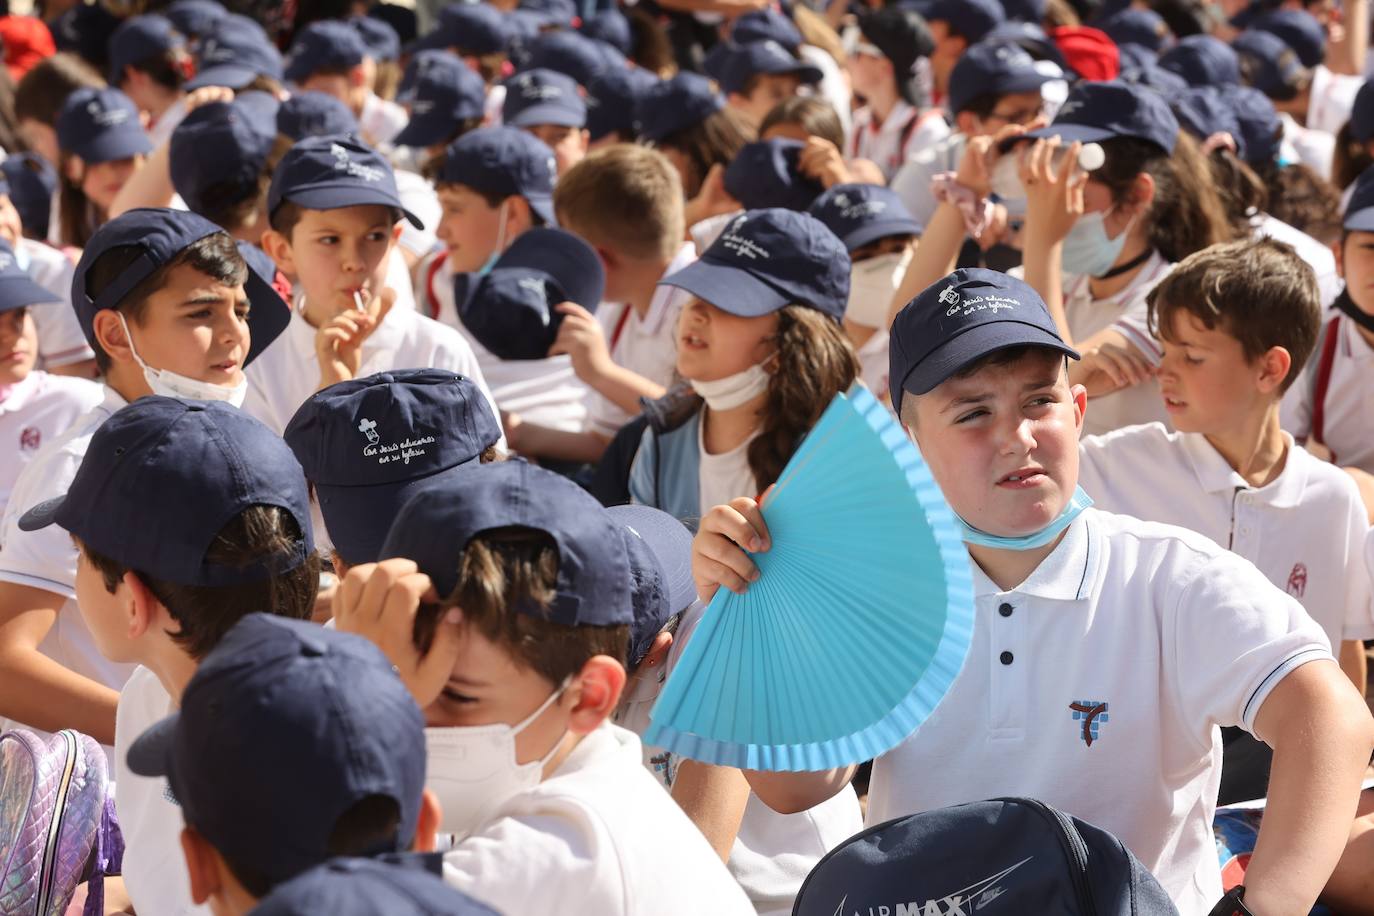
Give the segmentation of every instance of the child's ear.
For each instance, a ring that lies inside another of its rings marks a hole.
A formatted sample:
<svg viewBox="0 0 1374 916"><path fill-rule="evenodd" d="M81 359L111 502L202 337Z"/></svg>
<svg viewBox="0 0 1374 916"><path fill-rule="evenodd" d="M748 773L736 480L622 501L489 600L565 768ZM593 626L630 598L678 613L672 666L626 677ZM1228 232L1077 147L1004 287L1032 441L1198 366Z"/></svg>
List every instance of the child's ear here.
<svg viewBox="0 0 1374 916"><path fill-rule="evenodd" d="M80 185L84 179L85 166L83 160L78 156L74 154L69 156L66 165L66 176L70 183L74 185Z"/></svg>
<svg viewBox="0 0 1374 916"><path fill-rule="evenodd" d="M95 314L92 324L93 332L97 342L114 363L133 363L130 339L125 326L117 312L111 309L102 309ZM127 322L135 319L126 318Z"/></svg>
<svg viewBox="0 0 1374 916"><path fill-rule="evenodd" d="M1156 185L1153 176L1146 172L1141 172L1135 178L1132 185L1130 196L1136 212L1143 212L1152 202L1155 195Z"/></svg>
<svg viewBox="0 0 1374 916"><path fill-rule="evenodd" d="M128 626L127 635L130 640L137 640L150 630L159 627L160 617L168 613L162 604L137 574L132 571L126 571L121 581L127 590L129 597L127 608L128 617L127 622Z"/></svg>
<svg viewBox="0 0 1374 916"><path fill-rule="evenodd" d="M1292 365L1292 356L1284 347L1274 346L1260 356L1258 362L1260 372L1257 382L1260 391L1264 393L1276 392L1286 378Z"/></svg>
<svg viewBox="0 0 1374 916"><path fill-rule="evenodd" d="M506 199L509 210L508 217L508 227L506 235L506 243L507 247L518 236L533 227L533 216L527 200L523 196L513 195Z"/></svg>
<svg viewBox="0 0 1374 916"><path fill-rule="evenodd" d="M437 844L437 834L441 820L442 808L436 795L426 787L422 792L421 801L417 819L416 831L410 851L421 853L435 852Z"/></svg>
<svg viewBox="0 0 1374 916"><path fill-rule="evenodd" d="M361 63L348 71L348 77L349 83L352 88L359 88L368 85L368 77L366 69Z"/></svg>
<svg viewBox="0 0 1374 916"><path fill-rule="evenodd" d="M1088 399L1085 386L1080 384L1075 384L1071 386L1071 394L1075 408L1075 426L1081 437L1083 429L1086 412L1086 407Z"/></svg>
<svg viewBox="0 0 1374 916"><path fill-rule="evenodd" d="M297 276L294 266L294 260L290 240L283 234L274 229L268 228L262 234L261 243L264 250L272 259L280 271L290 277Z"/></svg>
<svg viewBox="0 0 1374 916"><path fill-rule="evenodd" d="M575 735L586 735L593 731L615 711L626 681L625 668L617 661L608 656L598 655L587 661L577 676L576 702L569 721L569 730Z"/></svg>
<svg viewBox="0 0 1374 916"><path fill-rule="evenodd" d="M210 844L190 827L184 827L180 838L184 857L186 862L192 900L197 904L204 904L214 895L221 891L218 854Z"/></svg>
<svg viewBox="0 0 1374 916"><path fill-rule="evenodd" d="M398 243L403 231L403 224L399 221L394 224L392 232L392 245ZM403 216L402 219L406 219Z"/></svg>

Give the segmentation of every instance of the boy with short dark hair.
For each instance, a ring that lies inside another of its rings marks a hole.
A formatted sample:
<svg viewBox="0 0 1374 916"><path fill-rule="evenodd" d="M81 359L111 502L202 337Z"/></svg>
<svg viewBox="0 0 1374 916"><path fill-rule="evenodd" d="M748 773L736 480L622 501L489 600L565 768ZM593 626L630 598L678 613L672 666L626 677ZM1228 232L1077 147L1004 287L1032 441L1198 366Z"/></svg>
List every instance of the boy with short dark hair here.
<svg viewBox="0 0 1374 916"><path fill-rule="evenodd" d="M304 91L320 91L334 96L347 104L358 119L363 141L374 146L390 144L406 124L407 116L400 106L377 96L371 88L377 65L358 32L348 23L336 20L317 20L307 25L297 33L284 66L285 77Z"/></svg>
<svg viewBox="0 0 1374 916"><path fill-rule="evenodd" d="M726 94L727 104L751 126L757 129L767 114L776 106L797 95L803 86L815 86L823 79L820 69L800 59L776 41L766 39L728 48L720 67L721 88Z"/></svg>
<svg viewBox="0 0 1374 916"><path fill-rule="evenodd" d="M547 145L556 154L558 175L563 175L586 155L590 135L586 129L587 106L573 77L549 69L535 68L522 71L506 80L504 86L506 91L502 111L502 121L505 125L525 130Z"/></svg>

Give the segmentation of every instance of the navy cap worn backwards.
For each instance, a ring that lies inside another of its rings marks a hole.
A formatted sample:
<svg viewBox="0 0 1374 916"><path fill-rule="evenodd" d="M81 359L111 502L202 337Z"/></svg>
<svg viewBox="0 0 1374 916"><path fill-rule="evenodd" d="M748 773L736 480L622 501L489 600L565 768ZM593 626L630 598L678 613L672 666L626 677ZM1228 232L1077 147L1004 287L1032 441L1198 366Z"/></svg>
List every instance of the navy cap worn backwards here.
<svg viewBox="0 0 1374 916"><path fill-rule="evenodd" d="M198 73L184 85L188 91L207 86L222 86L234 89L242 89L261 75L278 81L283 78L282 57L262 27L252 19L236 14L228 14L202 41L198 50Z"/></svg>
<svg viewBox="0 0 1374 916"><path fill-rule="evenodd" d="M753 10L735 19L730 31L729 40L738 45L767 41L774 41L795 54L803 43L800 31L786 14L771 8L766 8L761 10Z"/></svg>
<svg viewBox="0 0 1374 916"><path fill-rule="evenodd" d="M534 614L566 626L632 625L631 572L625 551L607 547L624 543L616 521L599 502L567 477L515 460L477 466L469 472L436 481L418 491L394 522L382 552L386 556L412 559L432 581L439 596L450 596L456 588L459 556L474 536L497 528L522 527L547 532L558 547L558 568L554 597L547 610L517 606L514 611Z"/></svg>
<svg viewBox="0 0 1374 916"><path fill-rule="evenodd" d="M708 78L684 71L645 90L638 100L635 112L635 120L638 125L638 133L646 140L657 143L700 123L723 108L726 102Z"/></svg>
<svg viewBox="0 0 1374 916"><path fill-rule="evenodd" d="M323 912L333 916L468 916L498 916L494 911L445 884L441 877L418 864L430 856L413 855L401 857L365 858L337 858L311 869L276 887L251 910L252 916L317 916ZM414 866L394 861L400 858L418 860Z"/></svg>
<svg viewBox="0 0 1374 916"><path fill-rule="evenodd" d="M1181 76L1192 86L1240 84L1239 62L1236 53L1229 45L1209 35L1196 34L1184 37L1173 47L1161 54L1159 61L1160 66Z"/></svg>
<svg viewBox="0 0 1374 916"><path fill-rule="evenodd" d="M858 24L864 39L879 49L892 64L899 84L914 76L916 62L921 58L930 56L936 44L926 21L917 11L895 6L889 6L874 10L866 10L859 17ZM969 37L970 43L977 40Z"/></svg>
<svg viewBox="0 0 1374 916"><path fill-rule="evenodd" d="M32 152L10 153L0 164L0 172L7 187L6 192L17 210L26 234L38 238L47 238L52 206L52 198L57 189L57 177L53 166L40 155Z"/></svg>
<svg viewBox="0 0 1374 916"><path fill-rule="evenodd" d="M426 147L446 142L455 134L464 121L482 117L484 110L486 87L481 77L459 58L445 51L425 50L414 55L406 70L402 89L396 100L407 106L411 114L411 120L393 140L397 146Z"/></svg>
<svg viewBox="0 0 1374 916"><path fill-rule="evenodd" d="M1243 159L1245 155L1245 138L1242 132L1233 107L1225 94L1214 87L1188 88L1173 99L1172 107L1181 126L1201 142L1215 134L1223 133L1230 134L1237 145L1236 154Z"/></svg>
<svg viewBox="0 0 1374 916"><path fill-rule="evenodd" d="M170 20L163 15L149 14L132 17L120 25L109 38L108 52L110 57L108 81L112 86L119 86L123 81L126 67L138 64L154 57L185 47L185 39L175 28Z"/></svg>
<svg viewBox="0 0 1374 916"><path fill-rule="evenodd" d="M256 419L226 404L150 396L139 399L112 415L93 435L82 462L65 495L31 508L19 519L22 530L34 530L56 522L93 551L158 580L189 586L228 586L263 581L299 566L313 552L308 491L299 464L281 439ZM216 565L205 559L224 526L254 505L279 506L293 517L302 535L292 550L247 566Z"/></svg>
<svg viewBox="0 0 1374 916"><path fill-rule="evenodd" d="M564 316L555 307L564 302L574 302L594 313L604 293L605 271L594 249L581 239L557 228L534 228L519 235L466 297L459 300L459 311L465 330L496 356L508 360L544 359L555 340Z"/></svg>
<svg viewBox="0 0 1374 916"><path fill-rule="evenodd" d="M1343 220L1343 228L1350 231L1374 232L1374 165L1361 172L1354 185L1350 199L1345 209Z"/></svg>
<svg viewBox="0 0 1374 916"><path fill-rule="evenodd" d="M156 208L138 208L126 212L102 225L87 243L73 274L71 301L87 342L96 347L93 324L96 313L104 309L116 309L128 293L158 270L172 262L184 249L208 235L225 232L222 228L199 215L183 210ZM242 362L246 368L289 324L290 310L268 281L250 268L243 287L251 305L247 322L251 337L250 349ZM103 254L114 247L140 247L143 253L111 283L93 296L87 285L87 275L90 268Z"/></svg>
<svg viewBox="0 0 1374 916"><path fill-rule="evenodd" d="M578 85L572 77L549 69L537 68L523 71L505 80L506 91L501 118L505 124L514 127L532 127L540 125L581 128L585 125L587 114L586 105L578 90Z"/></svg>
<svg viewBox="0 0 1374 916"><path fill-rule="evenodd" d="M196 108L175 127L171 135L168 154L173 187L192 211L204 213L207 208L206 193L213 189L218 200L256 197L261 176L276 138L276 118L265 119L260 112L236 99L229 102L211 102Z"/></svg>
<svg viewBox="0 0 1374 916"><path fill-rule="evenodd" d="M773 139L745 144L726 168L723 177L724 189L747 210L777 207L800 211L808 208L824 189L819 182L801 172L799 164L803 143L790 139Z"/></svg>
<svg viewBox="0 0 1374 916"><path fill-rule="evenodd" d="M1250 23L1249 29L1272 33L1285 42L1296 54L1304 67L1314 68L1324 61L1326 50L1326 32L1320 22L1306 10L1296 9L1275 9L1258 16Z"/></svg>
<svg viewBox="0 0 1374 916"><path fill-rule="evenodd" d="M640 505L611 506L607 511L620 526L633 579L632 598L634 617L631 627L628 660L631 670L641 662L658 634L673 616L685 610L697 598L690 565L692 534L679 520L660 510Z"/></svg>
<svg viewBox="0 0 1374 916"><path fill-rule="evenodd" d="M461 184L481 193L504 196L522 196L547 225L555 223L552 199L556 173L556 158L548 146L528 132L512 127L502 126L474 130L460 137L446 148L439 182Z"/></svg>
<svg viewBox="0 0 1374 916"><path fill-rule="evenodd" d="M992 95L998 96L1036 91L1051 78L1037 69L1034 59L1023 49L1015 45L999 43L981 43L968 48L959 59L950 76L948 98L950 110L956 113L963 110L978 97Z"/></svg>
<svg viewBox="0 0 1374 916"><path fill-rule="evenodd" d="M351 16L346 22L361 36L369 57L379 61L395 61L400 55L400 36L390 22L370 15Z"/></svg>
<svg viewBox="0 0 1374 916"><path fill-rule="evenodd" d="M331 543L346 563L353 565L380 560L381 547L391 523L413 491L425 481L467 466L501 438L501 428L480 387L473 380L446 370L425 368L382 373L334 384L312 395L298 409L282 434L314 488Z"/></svg>
<svg viewBox="0 0 1374 916"><path fill-rule="evenodd" d="M34 282L26 271L19 267L13 248L6 240L0 238L0 313L41 303L52 303L61 302L60 298Z"/></svg>
<svg viewBox="0 0 1374 916"><path fill-rule="evenodd" d="M799 59L780 44L770 39L731 47L721 64L721 85L726 92L742 94L746 92L749 81L757 75L793 75L802 83L813 85L821 81L822 73L818 68Z"/></svg>
<svg viewBox="0 0 1374 916"><path fill-rule="evenodd" d="M841 320L849 297L850 261L844 245L826 226L809 214L776 208L745 212L732 220L697 261L663 279L660 283L682 289L724 311L747 318L770 314L790 304L812 307L837 320Z"/></svg>
<svg viewBox="0 0 1374 916"><path fill-rule="evenodd" d="M808 211L834 233L851 253L878 240L893 236L921 235L923 228L910 213L901 198L887 187L869 184L856 183L837 185L827 190L815 200Z"/></svg>
<svg viewBox="0 0 1374 916"><path fill-rule="evenodd" d="M1104 20L1098 27L1118 45L1133 44L1146 48L1156 53L1162 51L1170 37L1171 33L1164 19L1152 9L1129 8L1118 12Z"/></svg>
<svg viewBox="0 0 1374 916"><path fill-rule="evenodd" d="M310 76L323 71L338 72L347 71L362 64L368 52L360 34L346 22L332 20L318 20L308 24L297 33L284 66L284 74L287 79L298 84L305 82Z"/></svg>
<svg viewBox="0 0 1374 916"><path fill-rule="evenodd" d="M328 841L341 815L371 795L395 800L401 816L397 836L386 853L408 848L414 839L424 785L426 760L423 716L383 653L367 639L310 623L255 612L241 619L200 663L181 697L180 711L145 731L128 750L129 769L140 776L165 777L186 821L226 859L278 884L330 859Z"/></svg>
<svg viewBox="0 0 1374 916"><path fill-rule="evenodd" d="M1075 85L1049 126L1029 132L1023 136L1031 138L1059 136L1065 142L1100 142L1117 137L1132 137L1153 143L1171 155L1177 140L1179 125L1167 102L1160 94L1142 86L1121 82L1085 82Z"/></svg>
<svg viewBox="0 0 1374 916"><path fill-rule="evenodd" d="M328 210L354 206L377 205L390 207L398 211L417 228L424 228L419 218L405 208L398 193L392 168L384 157L355 137L334 135L308 138L297 142L285 155L274 170L268 195L268 212L273 214L283 202L289 201L305 209Z"/></svg>
<svg viewBox="0 0 1374 916"><path fill-rule="evenodd" d="M1248 86L1226 86L1222 91L1231 105L1244 139L1245 161L1252 165L1260 165L1273 162L1278 156L1284 126L1272 102L1263 92Z"/></svg>
<svg viewBox="0 0 1374 916"><path fill-rule="evenodd" d="M1272 98L1290 99L1296 95L1308 74L1295 52L1277 35L1265 31L1251 30L1242 33L1233 40L1232 46L1240 59L1244 61L1249 84Z"/></svg>
<svg viewBox="0 0 1374 916"><path fill-rule="evenodd" d="M335 96L316 91L307 91L293 94L280 105L277 115L276 129L278 133L297 141L313 136L332 134L356 134L359 130L357 119L350 108Z"/></svg>
<svg viewBox="0 0 1374 916"><path fill-rule="evenodd" d="M1076 359L1080 355L1063 341L1039 294L1025 282L1001 272L982 268L959 269L924 290L901 310L894 321L890 338L890 394L894 410L900 412L903 393L926 394L964 367L996 351L1026 345L1049 347Z"/></svg>
<svg viewBox="0 0 1374 916"><path fill-rule="evenodd" d="M137 107L125 94L116 89L83 88L70 93L57 116L56 129L58 144L63 151L77 155L88 164L127 159L150 152L152 145L142 125Z"/></svg>
<svg viewBox="0 0 1374 916"><path fill-rule="evenodd" d="M633 65L622 69L607 70L593 80L586 97L587 111L586 127L591 141L596 141L613 132L618 133L623 140L631 140L636 136L635 108L641 95L658 82L657 76L648 70Z"/></svg>

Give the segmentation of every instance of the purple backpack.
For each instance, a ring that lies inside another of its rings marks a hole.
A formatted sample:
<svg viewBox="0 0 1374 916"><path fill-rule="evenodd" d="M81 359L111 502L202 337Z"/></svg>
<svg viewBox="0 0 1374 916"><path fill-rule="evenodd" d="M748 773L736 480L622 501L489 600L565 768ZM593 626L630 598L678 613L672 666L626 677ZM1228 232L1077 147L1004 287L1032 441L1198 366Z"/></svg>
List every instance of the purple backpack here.
<svg viewBox="0 0 1374 916"><path fill-rule="evenodd" d="M67 729L54 734L46 743L29 731L18 729L0 733L0 913L22 916L62 916L80 883L89 882L85 911L86 915L103 913L103 876L119 873L123 846L109 789L106 757L100 745L91 737Z"/></svg>

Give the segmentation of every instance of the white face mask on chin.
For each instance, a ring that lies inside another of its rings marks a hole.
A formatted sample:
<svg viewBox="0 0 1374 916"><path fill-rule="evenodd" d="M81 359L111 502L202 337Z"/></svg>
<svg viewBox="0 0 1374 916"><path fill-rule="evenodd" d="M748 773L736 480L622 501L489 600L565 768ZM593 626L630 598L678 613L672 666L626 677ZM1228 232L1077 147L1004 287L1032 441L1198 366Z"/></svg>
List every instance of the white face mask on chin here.
<svg viewBox="0 0 1374 916"><path fill-rule="evenodd" d="M125 332L131 354L142 370L145 379L154 394L179 399L202 401L218 401L228 403L237 408L241 408L246 396L247 387L246 376L235 386L224 386L191 378L163 369L154 369L148 366L137 353L126 321L122 313L116 312Z"/></svg>
<svg viewBox="0 0 1374 916"><path fill-rule="evenodd" d="M763 364L755 364L740 372L723 378L711 381L690 380L690 385L697 394L702 397L709 409L716 411L725 411L741 406L767 391L771 375L763 368Z"/></svg>
<svg viewBox="0 0 1374 916"><path fill-rule="evenodd" d="M876 256L854 263L851 269L851 285L848 303L844 318L860 326L877 329L886 328L892 299L901 283L914 253L909 247L902 251Z"/></svg>

